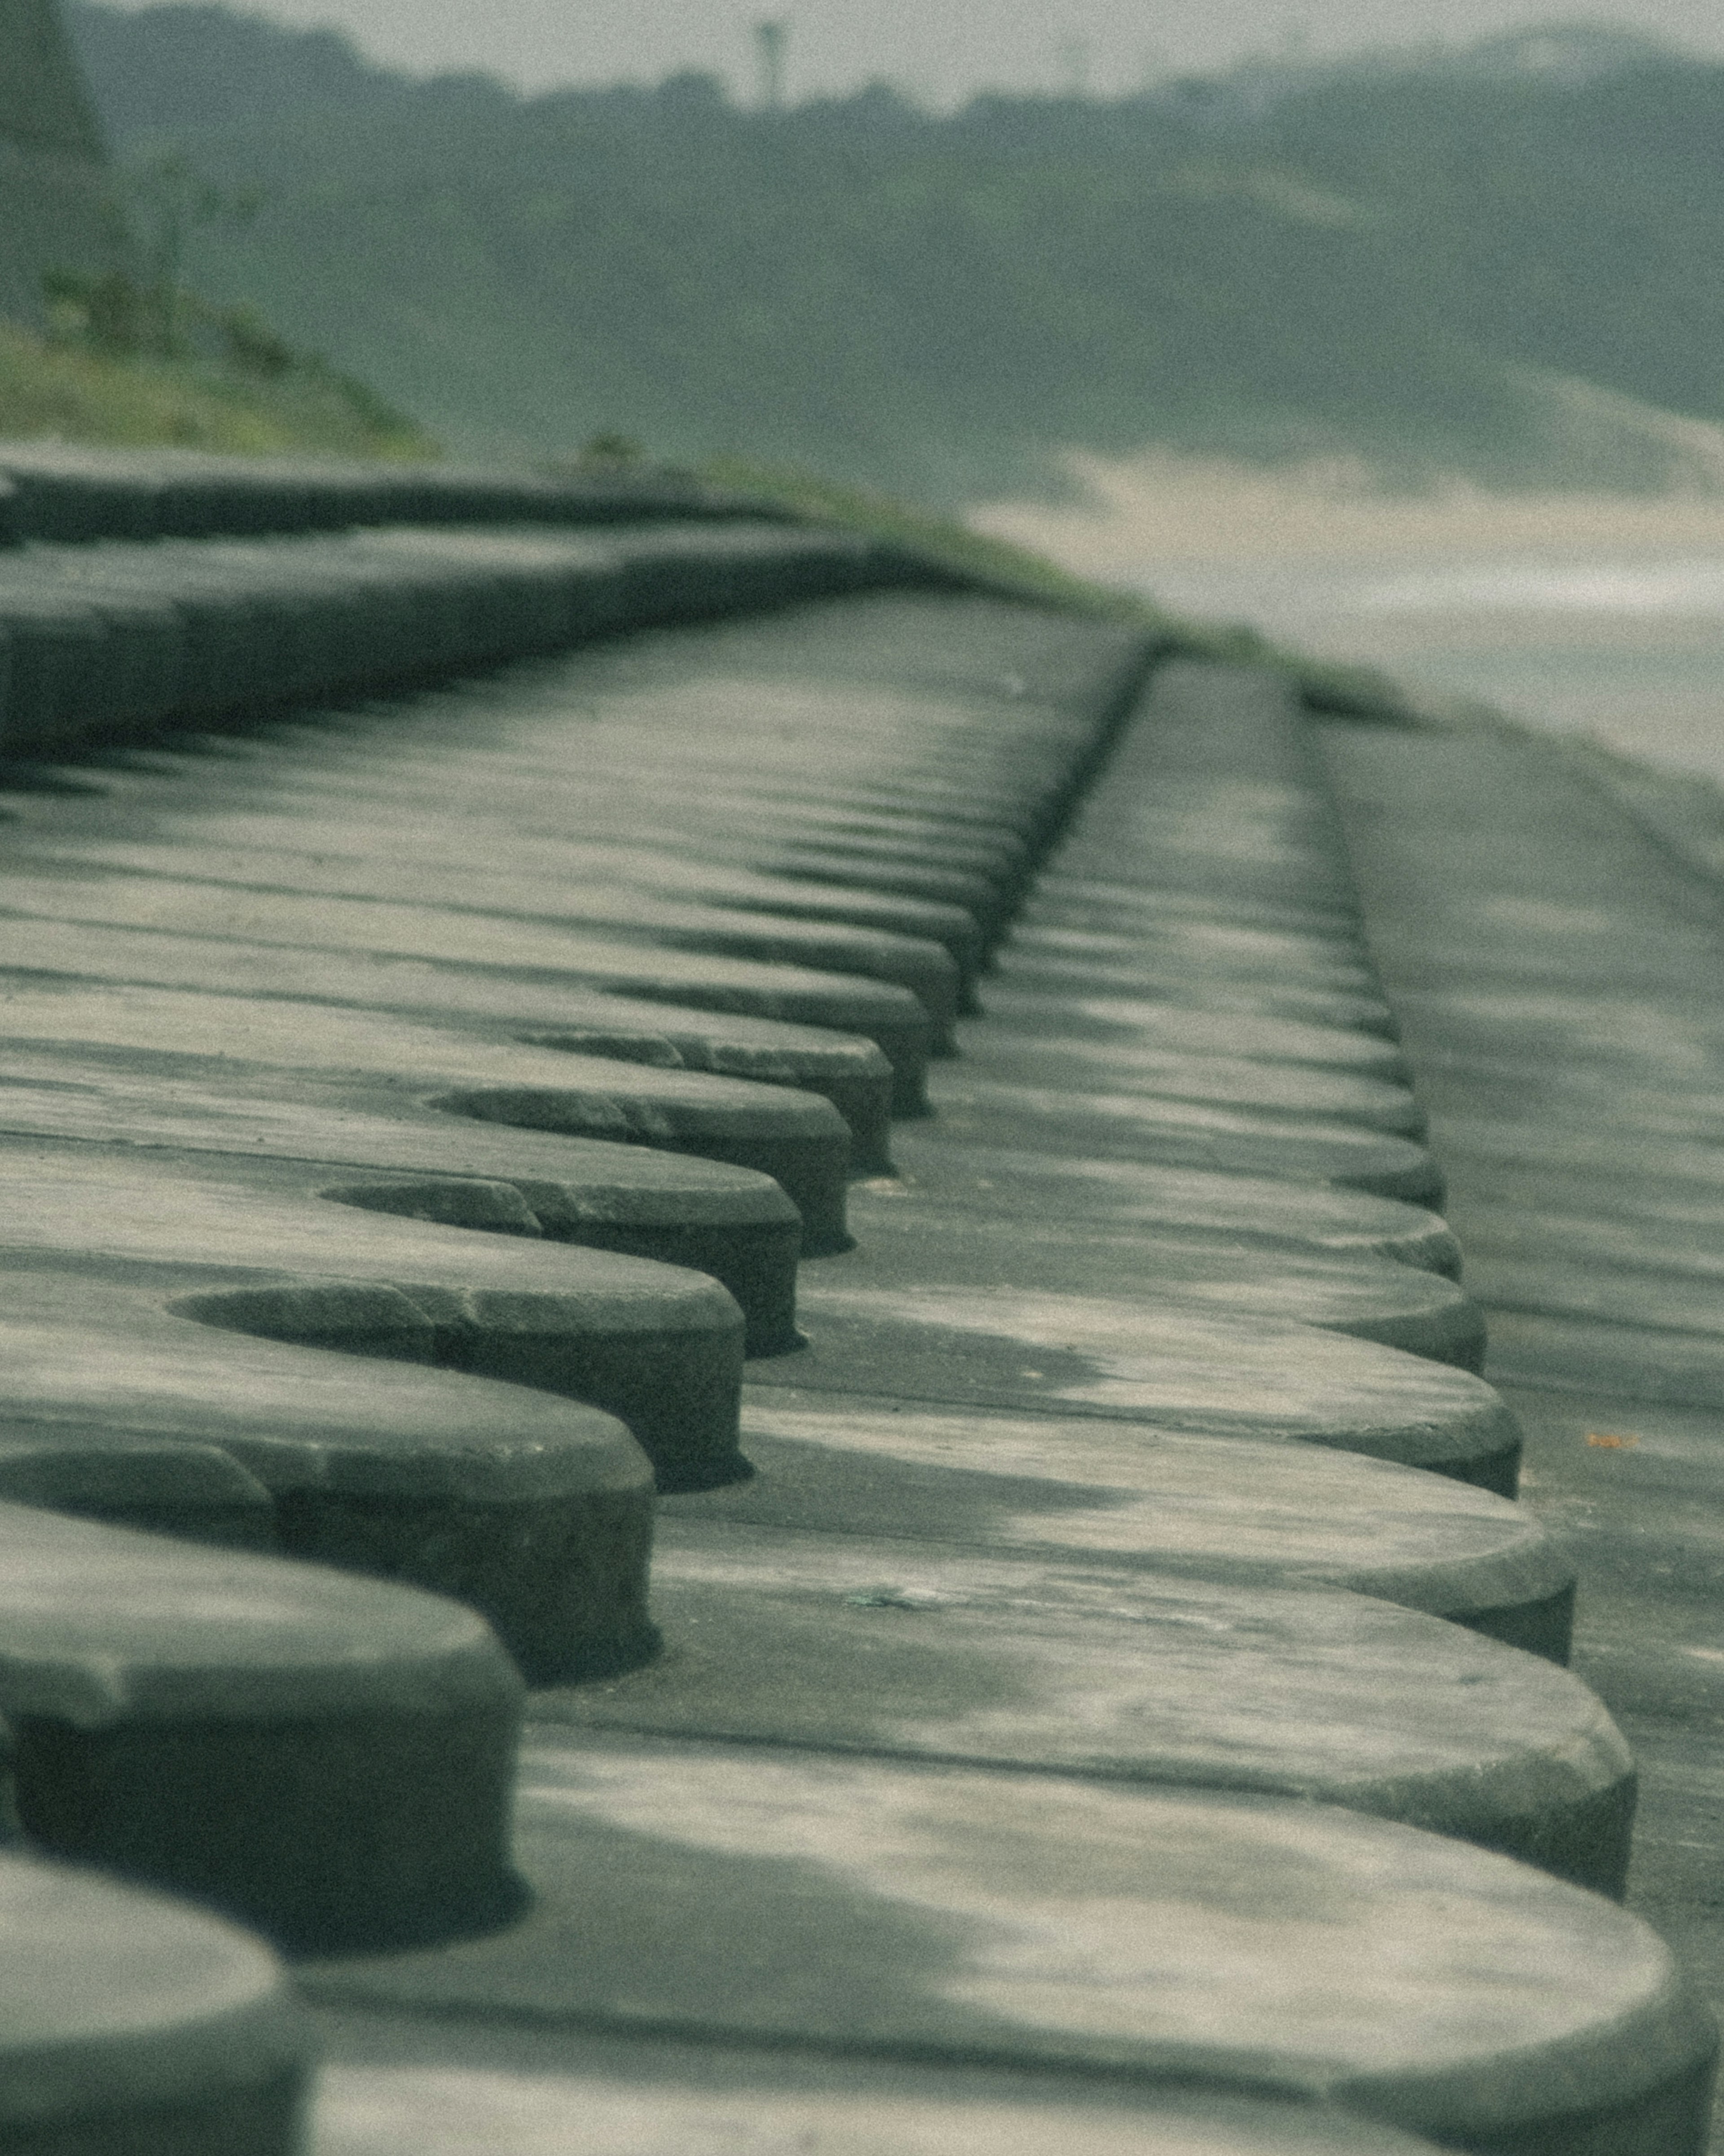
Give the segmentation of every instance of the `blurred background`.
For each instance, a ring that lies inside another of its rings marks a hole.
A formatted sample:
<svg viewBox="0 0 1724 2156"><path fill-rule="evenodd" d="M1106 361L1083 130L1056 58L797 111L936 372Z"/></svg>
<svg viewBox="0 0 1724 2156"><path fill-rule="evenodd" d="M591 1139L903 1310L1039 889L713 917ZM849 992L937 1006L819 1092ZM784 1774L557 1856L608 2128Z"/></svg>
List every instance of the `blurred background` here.
<svg viewBox="0 0 1724 2156"><path fill-rule="evenodd" d="M47 294L45 336L244 372L372 444L536 460L645 454L745 477L801 473L932 506L1096 579L1257 624L1325 654L1383 660L1416 680L1724 775L1724 13L1711 0L1616 0L1607 19L1551 20L1535 0L1326 0L1311 6L1011 0L807 0L777 13L726 1L272 0L266 8L61 0L60 21L130 236L129 298L72 271Z"/></svg>

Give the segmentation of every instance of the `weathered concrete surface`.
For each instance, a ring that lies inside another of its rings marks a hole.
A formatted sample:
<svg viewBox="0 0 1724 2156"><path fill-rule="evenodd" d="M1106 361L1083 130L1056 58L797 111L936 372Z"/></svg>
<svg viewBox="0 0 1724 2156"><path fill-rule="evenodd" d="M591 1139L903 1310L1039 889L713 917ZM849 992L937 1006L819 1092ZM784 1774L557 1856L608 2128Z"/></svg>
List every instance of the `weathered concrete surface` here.
<svg viewBox="0 0 1724 2156"><path fill-rule="evenodd" d="M796 1344L793 1291L803 1222L777 1183L757 1173L654 1149L557 1136L464 1119L367 1113L259 1091L207 1090L176 1075L87 1070L72 1086L52 1067L28 1083L15 1069L0 1098L0 1164L21 1169L53 1151L63 1173L133 1186L156 1171L174 1187L190 1178L297 1197L326 1196L362 1209L505 1235L552 1240L692 1267L719 1279L743 1310L750 1353L780 1353ZM327 1223L326 1249L340 1238L336 1223Z"/></svg>
<svg viewBox="0 0 1724 2156"><path fill-rule="evenodd" d="M162 1294L69 1271L10 1277L3 1340L8 1373L7 1435L0 1453L5 1496L175 1529L255 1535L256 1512L244 1496L264 1491L282 1550L453 1594L483 1611L530 1672L557 1676L638 1660L656 1644L644 1598L652 1517L652 1467L623 1424L608 1414L541 1392L374 1358L377 1347L410 1354L430 1341L407 1297L349 1283L277 1291L260 1311L241 1296L208 1298L203 1325L188 1309L163 1310ZM329 1340L373 1354L326 1352ZM270 1325L275 1338L247 1337L255 1325Z"/></svg>
<svg viewBox="0 0 1724 2156"><path fill-rule="evenodd" d="M1174 2088L1126 2094L1094 2077L1037 2076L639 2041L562 2030L549 2035L393 2019L363 2027L331 2017L323 2024L332 2061L320 2077L315 2156L562 2156L573 2137L589 2137L613 2156L803 2156L813 2148L829 2156L1039 2156L1051 2148L1073 2156L1417 2156L1433 2144L1317 2104L1257 2100Z"/></svg>
<svg viewBox="0 0 1724 2156"><path fill-rule="evenodd" d="M1358 1192L1197 1169L1170 1168L1142 1162L1003 1148L957 1139L948 1124L942 1124L937 1144L913 1130L898 1137L899 1173L867 1179L849 1201L865 1241L878 1225L900 1216L1054 1224L1072 1230L1090 1223L1101 1233L1133 1231L1156 1245L1224 1236L1233 1248L1377 1255L1456 1278L1462 1269L1460 1247L1445 1220L1427 1209Z"/></svg>
<svg viewBox="0 0 1724 2156"><path fill-rule="evenodd" d="M686 1519L661 1529L655 1550L654 1604L666 1645L649 1668L576 1689L534 1695L536 1721L1075 1774L1120 1782L1268 1792L1339 1804L1496 1848L1599 1892L1619 1895L1628 1862L1634 1774L1628 1749L1586 1687L1548 1664L1447 1623L1350 1594L1218 1584L1078 1563L981 1556L939 1544L741 1527L721 1534Z"/></svg>
<svg viewBox="0 0 1724 2156"><path fill-rule="evenodd" d="M218 942L207 936L215 896L187 911L192 935L175 936L146 908L145 919L121 919L113 886L40 880L8 884L0 927L0 957L8 966L172 988L281 994L316 1002L326 978L331 1001L370 1004L369 982L386 972L393 993L377 999L383 1007L439 1014L444 978L456 1013L472 998L489 1014L500 997L513 1008L536 1009L542 993L552 1026L572 982L578 988L675 1007L680 1016L705 1010L831 1029L870 1041L889 1063L893 1113L921 1113L931 1030L926 1012L910 992L885 984L740 960L638 949L624 942L559 937L547 968L542 943L512 957L493 931L440 936L418 917L368 916L382 937L375 947L304 906L275 919L299 935L243 937L226 906L218 909L230 932Z"/></svg>
<svg viewBox="0 0 1724 2156"><path fill-rule="evenodd" d="M804 1278L816 1297L840 1282L861 1288L929 1286L1013 1290L1026 1279L1032 1244L1034 1279L1048 1292L1191 1304L1199 1308L1311 1324L1476 1371L1484 1358L1484 1326L1478 1307L1453 1280L1368 1251L1336 1252L1239 1247L1224 1230L1152 1240L1140 1224L1001 1218L980 1205L957 1212L877 1199L865 1207L865 1222L843 1265L810 1265Z"/></svg>
<svg viewBox="0 0 1724 2156"><path fill-rule="evenodd" d="M1265 1314L1217 1314L1182 1297L1147 1301L1026 1287L974 1291L911 1278L891 1286L849 1286L835 1260L833 1272L805 1276L798 1298L807 1351L752 1368L757 1383L1161 1423L1175 1429L1320 1444L1447 1474L1508 1496L1516 1490L1520 1434L1499 1396L1471 1374L1404 1353Z"/></svg>
<svg viewBox="0 0 1724 2156"><path fill-rule="evenodd" d="M1338 1585L1449 1618L1559 1661L1566 1659L1572 1614L1573 1566L1527 1512L1469 1483L1325 1448L1171 1431L1160 1426L931 1406L915 1401L752 1387L744 1392L742 1444L756 1473L746 1481L668 1502L666 1516L965 1543L983 1549L1049 1553L1234 1583Z"/></svg>
<svg viewBox="0 0 1724 2156"><path fill-rule="evenodd" d="M1666 1933L1714 2004L1724 1999L1724 1937L1717 1890L1724 1655L1718 1635L1720 1481L1715 1459L1721 1361L1713 1280L1724 1257L1713 1139L1720 1060L1719 895L1711 855L1672 855L1670 833L1691 839L1697 806L1679 782L1639 773L1629 799L1640 816L1675 804L1654 835L1563 747L1484 727L1419 737L1337 727L1326 737L1373 935L1450 1179L1454 1217L1491 1320L1491 1363L1528 1432L1526 1504L1565 1536L1582 1569L1576 1664L1608 1701L1641 1757L1644 1794L1629 1896Z"/></svg>
<svg viewBox="0 0 1724 2156"><path fill-rule="evenodd" d="M223 1329L496 1375L601 1407L626 1421L666 1486L700 1487L736 1472L736 1404L743 1349L741 1313L716 1282L676 1267L515 1236L480 1235L346 1205L336 1211L229 1184L211 1173L105 1163L87 1151L30 1158L12 1149L8 1215L0 1224L0 1266L8 1273L8 1318L70 1321L72 1308L115 1336L132 1329L144 1354L190 1319ZM446 1467L434 1474L424 1496L438 1491Z"/></svg>
<svg viewBox="0 0 1724 2156"><path fill-rule="evenodd" d="M538 1898L520 1925L493 1939L420 1953L313 1964L301 1976L315 2000L356 2007L500 2014L545 2022L990 2062L1097 2070L1151 2086L1183 2072L1217 2087L1330 2094L1371 2115L1480 2152L1547 2143L1691 2156L1702 2147L1716 2031L1681 1992L1656 1938L1603 1900L1444 1836L1285 1800L1125 1791L1074 1780L599 1737L588 1731L577 1747L541 1740L525 1753L516 1851ZM746 1959L730 1943L739 1923L752 1943Z"/></svg>
<svg viewBox="0 0 1724 2156"><path fill-rule="evenodd" d="M1337 1119L1273 1112L1131 1091L1110 1091L1070 1085L1029 1085L997 1081L958 1064L940 1070L931 1078L930 1097L942 1124L956 1136L996 1146L1116 1158L1183 1168L1323 1183L1438 1209L1444 1201L1443 1174L1431 1154L1409 1140Z"/></svg>

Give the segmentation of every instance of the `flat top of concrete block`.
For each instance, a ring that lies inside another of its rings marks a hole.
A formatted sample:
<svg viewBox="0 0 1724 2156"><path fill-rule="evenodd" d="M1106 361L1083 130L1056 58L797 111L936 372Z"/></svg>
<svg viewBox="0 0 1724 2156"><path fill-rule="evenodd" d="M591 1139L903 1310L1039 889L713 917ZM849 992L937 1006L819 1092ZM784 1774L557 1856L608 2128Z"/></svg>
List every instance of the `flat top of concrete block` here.
<svg viewBox="0 0 1724 2156"><path fill-rule="evenodd" d="M1079 1092L1182 1101L1307 1120L1346 1122L1367 1129L1419 1138L1426 1127L1424 1111L1409 1089L1367 1070L1326 1069L1306 1063L1263 1060L1218 1044L1213 1052L1191 1052L1137 1041L1039 1040L977 1026L967 1040L964 1081L1049 1090L1070 1084Z"/></svg>
<svg viewBox="0 0 1724 2156"><path fill-rule="evenodd" d="M1432 2147L1384 2127L1317 2107L1187 2092L1145 2092L1135 2104L1087 2092L1060 2094L1028 2081L1008 2088L993 2075L960 2080L875 2070L875 2085L837 2090L740 2085L714 2066L711 2089L692 2089L628 2078L625 2071L559 2072L547 2056L536 2071L425 2062L409 2066L327 2065L321 2074L315 2112L315 2156L565 2156L572 2138L603 2156L1044 2156L1050 2148L1071 2156L1415 2156Z"/></svg>
<svg viewBox="0 0 1724 2156"><path fill-rule="evenodd" d="M1311 1250L1242 1248L1219 1228L1208 1239L1159 1239L1136 1223L1039 1219L1031 1231L1024 1219L999 1218L982 1211L951 1217L943 1208L875 1201L853 1221L859 1234L858 1246L838 1260L812 1266L803 1276L808 1291L906 1286L919 1282L1012 1291L1032 1278L1041 1289L1057 1293L1188 1302L1229 1316L1253 1314L1332 1329L1476 1369L1483 1358L1483 1320L1475 1306L1451 1279L1366 1251L1320 1255Z"/></svg>
<svg viewBox="0 0 1724 2156"><path fill-rule="evenodd" d="M1632 1755L1595 1696L1552 1663L1441 1620L1350 1593L1209 1583L1079 1560L984 1555L936 1543L714 1524L673 1512L660 1521L654 1555L654 1602L666 1645L652 1666L577 1689L534 1694L536 1721L1022 1767L1146 1782L1275 1792L1339 1804L1528 1856L1593 1888L1620 1891L1633 1781ZM1601 1830L1595 1813L1614 1792L1620 1800L1615 1830Z"/></svg>
<svg viewBox="0 0 1724 2156"><path fill-rule="evenodd" d="M1177 1235L1224 1235L1239 1246L1369 1250L1430 1270L1454 1274L1460 1266L1459 1245L1442 1217L1420 1207L1362 1192L1186 1168L958 1141L942 1126L923 1130L908 1125L894 1134L900 1174L863 1182L852 1194L859 1223L896 1212L941 1214L961 1207L965 1218L1049 1220L1076 1227L1092 1222L1102 1230L1153 1231L1157 1240Z"/></svg>
<svg viewBox="0 0 1724 2156"><path fill-rule="evenodd" d="M124 2132L134 2111L197 2106L220 2092L244 2092L301 2071L307 2064L308 2034L283 1974L267 1949L243 1932L179 1903L90 1874L8 1852L0 1856L0 1982L8 2005L0 2044L0 2123L11 2134L66 2132L80 2114Z"/></svg>
<svg viewBox="0 0 1724 2156"><path fill-rule="evenodd" d="M246 1280L325 1286L330 1296L365 1281L434 1287L457 1298L449 1315L474 1323L510 1312L521 1326L588 1323L649 1335L702 1326L728 1331L736 1316L722 1291L704 1276L648 1260L513 1235L472 1234L459 1227L248 1187L195 1160L139 1159L100 1147L26 1149L16 1143L0 1152L7 1165L6 1204L0 1215L0 1264L8 1268L110 1265L116 1277L153 1282L160 1294Z"/></svg>
<svg viewBox="0 0 1724 2156"><path fill-rule="evenodd" d="M243 903L224 897L215 908L223 935L239 941L335 950L513 973L526 983L536 975L619 988L634 996L726 1009L737 1004L763 1016L803 1014L803 1023L829 1021L839 1029L866 1034L875 1024L926 1024L921 1005L909 990L889 982L711 952L695 953L528 925L511 931L507 956L499 956L496 930L481 916L440 914L431 909L252 895ZM207 886L21 875L7 878L3 895L11 921L1 925L0 961L24 970L33 967L38 918L117 929L139 928L208 936L213 900Z"/></svg>
<svg viewBox="0 0 1724 2156"><path fill-rule="evenodd" d="M1082 1781L610 1738L587 1732L577 1747L536 1743L524 1753L516 1850L538 1900L511 1933L437 1952L315 1965L303 1974L311 1995L330 2004L486 2014L903 2056L1100 2068L1142 2081L1183 2076L1221 2087L1327 2095L1465 2147L1635 2105L1670 2108L1673 2146L1691 2153L1716 2033L1653 1933L1609 1902L1457 1841L1314 1804L1111 1788Z"/></svg>
<svg viewBox="0 0 1724 2156"><path fill-rule="evenodd" d="M690 949L702 946L772 957L922 983L919 992L951 1000L956 991L957 968L949 951L906 924L902 932L842 920L794 918L787 885L782 911L748 910L722 892L689 892L593 874L526 875L513 865L465 866L444 850L434 863L391 853L351 866L296 852L241 853L192 843L90 841L32 850L28 865L38 873L149 877L152 889L133 901L132 917L148 918L165 909L168 926L182 920L190 903L239 908L246 919L261 898L309 895L340 921L346 907L406 906L485 921L502 963L527 963L547 947L539 931L544 927ZM28 876L22 856L14 872ZM387 943L387 926L375 940Z"/></svg>
<svg viewBox="0 0 1724 2156"><path fill-rule="evenodd" d="M1430 1155L1414 1142L1331 1116L1281 1114L1270 1106L1212 1106L1206 1099L1169 1098L1151 1093L1006 1082L972 1072L962 1063L931 1073L930 1096L945 1131L967 1142L1068 1153L1112 1154L1128 1159L1302 1182L1331 1182L1416 1203L1435 1197L1442 1188L1440 1173Z"/></svg>
<svg viewBox="0 0 1724 2156"><path fill-rule="evenodd" d="M125 1069L129 1051L162 1067L174 1058L237 1081L243 1065L368 1083L378 1107L408 1086L423 1101L438 1088L458 1089L468 1098L516 1093L568 1097L576 1128L590 1136L629 1136L634 1112L662 1118L666 1137L680 1127L848 1142L847 1126L828 1100L796 1089L478 1039L403 1016L326 1006L121 985L94 986L13 976L5 983L8 1045L68 1050L74 1058Z"/></svg>
<svg viewBox="0 0 1724 2156"><path fill-rule="evenodd" d="M1186 920L1152 926L1133 921L1114 929L1082 928L1029 921L1018 925L1001 961L1002 973L1009 978L1019 955L1029 959L1074 957L1166 964L1183 963L1210 975L1286 979L1314 988L1367 994L1378 985L1362 947L1356 936L1307 936L1244 927L1232 923Z"/></svg>
<svg viewBox="0 0 1724 2156"><path fill-rule="evenodd" d="M1573 1569L1532 1513L1464 1482L1347 1453L1053 1415L1015 1414L756 1386L745 1392L742 1444L758 1470L753 1480L719 1491L665 1500L665 1517L738 1520L871 1536L930 1537L1012 1551L1042 1550L1219 1578L1333 1584L1449 1615L1554 1595L1573 1583Z"/></svg>
<svg viewBox="0 0 1724 2156"><path fill-rule="evenodd" d="M469 1183L473 1225L532 1233L537 1205L554 1225L587 1219L603 1224L788 1223L795 1211L776 1183L762 1173L687 1155L430 1112L389 1113L397 1104L381 1100L374 1113L338 1101L297 1099L290 1081L275 1086L223 1085L231 1074L213 1071L202 1085L180 1072L110 1070L51 1055L12 1060L0 1108L0 1159L44 1140L85 1141L98 1150L89 1173L129 1176L123 1153L136 1153L143 1168L159 1154L164 1173L208 1159L211 1177L226 1177L221 1159L423 1176L455 1204L452 1184Z"/></svg>
<svg viewBox="0 0 1724 2156"><path fill-rule="evenodd" d="M606 1044L590 1051L670 1068L687 1067L786 1083L803 1075L887 1082L890 1069L874 1041L812 1025L728 1012L679 1009L675 1004L511 976L507 972L370 953L300 951L290 946L228 942L204 934L179 936L149 928L30 918L0 921L0 961L41 975L222 993L273 995L310 1002L414 1013L445 1024L466 1023L525 1038L531 1028L579 1046L587 1033ZM896 1010L900 991L886 991L887 1005ZM855 978L865 996L874 984Z"/></svg>
<svg viewBox="0 0 1724 2156"><path fill-rule="evenodd" d="M148 1448L160 1443L207 1446L238 1461L275 1495L299 1490L431 1502L511 1503L593 1490L641 1491L651 1481L649 1464L621 1422L595 1409L527 1388L217 1329L162 1312L158 1298L62 1270L50 1276L13 1276L0 1338L8 1371L7 1441L0 1466L39 1447ZM345 1301L381 1292L409 1339L423 1315L384 1290L348 1289Z"/></svg>
<svg viewBox="0 0 1724 2156"><path fill-rule="evenodd" d="M264 1555L221 1550L0 1502L0 1713L51 1718L86 1731L141 1722L287 1721L358 1712L456 1712L467 1706L511 1706L522 1689L514 1666L482 1618L459 1604L405 1586Z"/></svg>
<svg viewBox="0 0 1724 2156"><path fill-rule="evenodd" d="M1167 1000L1196 1009L1285 1019L1394 1037L1395 1020L1375 986L1344 990L1275 974L1271 969L1232 973L1159 955L1088 956L1009 947L1000 955L998 979L1004 987L1052 1010L1063 998L1086 1004L1096 998Z"/></svg>
<svg viewBox="0 0 1724 2156"><path fill-rule="evenodd" d="M1044 996L995 985L988 992L989 1015L1006 1029L1013 1044L1052 1042L1075 1055L1079 1066L1117 1048L1204 1056L1227 1055L1399 1080L1407 1076L1406 1058L1395 1044L1353 1029L1261 1014L1194 1009L1164 998L1066 997L1050 1004Z"/></svg>
<svg viewBox="0 0 1724 2156"><path fill-rule="evenodd" d="M803 1356L752 1367L755 1381L861 1394L877 1389L906 1399L982 1404L1161 1423L1179 1430L1313 1442L1477 1479L1510 1474L1520 1443L1513 1417L1491 1388L1467 1373L1377 1344L1265 1317L1238 1317L1177 1302L938 1285L847 1287L824 1268L810 1270L799 1287L799 1307L810 1347Z"/></svg>
<svg viewBox="0 0 1724 2156"><path fill-rule="evenodd" d="M834 920L973 950L978 937L972 917L957 906L845 891L831 883L766 875L681 849L522 834L511 820L456 813L434 817L428 803L393 817L381 801L365 810L309 808L297 814L259 811L141 816L131 803L121 829L101 829L87 810L74 833L62 815L41 834L46 858L264 889L308 889L399 898L550 919L613 913L633 889L674 902Z"/></svg>

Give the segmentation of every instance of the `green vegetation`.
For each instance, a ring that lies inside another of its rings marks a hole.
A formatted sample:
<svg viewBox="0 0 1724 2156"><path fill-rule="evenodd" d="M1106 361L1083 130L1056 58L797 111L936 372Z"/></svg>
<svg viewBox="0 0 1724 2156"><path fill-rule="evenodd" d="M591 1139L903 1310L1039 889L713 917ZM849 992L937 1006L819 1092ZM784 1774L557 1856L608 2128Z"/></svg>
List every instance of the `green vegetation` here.
<svg viewBox="0 0 1724 2156"><path fill-rule="evenodd" d="M1665 416L1724 424L1724 281L1704 267L1724 259L1724 71L1632 40L1573 40L1572 64L1548 67L1507 46L1461 61L1256 73L1167 86L1124 101L992 97L949 116L920 112L883 90L787 110L740 110L708 79L523 98L482 77L415 82L369 64L331 33L294 33L215 6L119 7L75 0L68 18L116 146L179 152L229 197L260 190L255 220L186 231L192 280L225 300L249 300L468 450L565 454L601 430L650 441L685 461L716 456L820 468L864 485L951 502L1045 482L1066 448L1124 454L1150 443L1265 459L1356 455L1401 483L1447 470L1498 485L1563 479L1642 490L1693 472Z"/></svg>
<svg viewBox="0 0 1724 2156"><path fill-rule="evenodd" d="M363 387L313 359L287 353L287 348L269 338L270 367L263 372L223 359L187 355L173 357L102 347L101 341L60 336L45 340L12 326L0 325L0 437L52 437L121 448L172 445L240 454L297 452L353 457L415 458L436 454L436 444Z"/></svg>

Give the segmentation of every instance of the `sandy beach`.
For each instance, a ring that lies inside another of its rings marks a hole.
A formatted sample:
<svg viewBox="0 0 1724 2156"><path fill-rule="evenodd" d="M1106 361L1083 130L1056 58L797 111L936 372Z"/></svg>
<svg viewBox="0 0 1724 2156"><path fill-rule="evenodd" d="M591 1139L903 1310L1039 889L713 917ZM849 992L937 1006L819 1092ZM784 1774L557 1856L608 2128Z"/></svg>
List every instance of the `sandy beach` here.
<svg viewBox="0 0 1724 2156"><path fill-rule="evenodd" d="M991 504L972 515L977 527L1042 551L1076 572L1207 616L1246 620L1309 652L1373 662L1434 693L1488 701L1537 724L1590 733L1620 750L1724 779L1724 491L1701 490L1651 498L1562 491L1496 495L1466 484L1442 485L1416 496L1377 492L1364 471L1340 461L1271 472L1217 461L1157 455L1116 465L1084 456L1070 462L1082 498L1060 503Z"/></svg>

